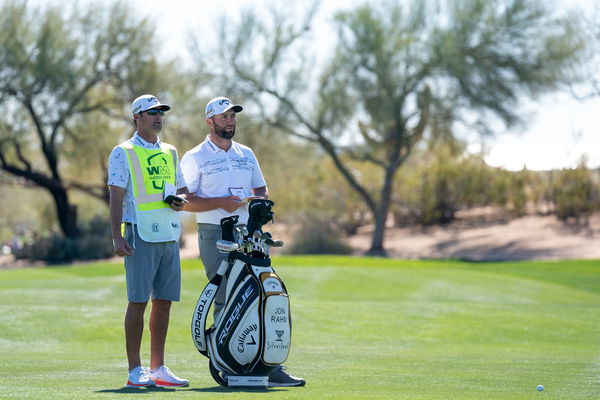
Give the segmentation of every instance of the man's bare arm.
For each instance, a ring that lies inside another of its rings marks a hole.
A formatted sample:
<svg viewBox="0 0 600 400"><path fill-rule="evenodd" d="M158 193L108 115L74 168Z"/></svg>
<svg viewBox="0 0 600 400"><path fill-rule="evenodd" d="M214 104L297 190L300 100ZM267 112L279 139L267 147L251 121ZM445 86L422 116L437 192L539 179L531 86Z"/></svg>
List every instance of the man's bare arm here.
<svg viewBox="0 0 600 400"><path fill-rule="evenodd" d="M213 210L221 208L231 213L235 211L244 204L238 196L231 196L216 198L205 198L196 196L192 194L183 195L188 202L184 204L183 211L197 212L201 212Z"/></svg>
<svg viewBox="0 0 600 400"><path fill-rule="evenodd" d="M114 253L119 256L128 256L133 255L134 250L127 241L122 237L121 228L123 208L123 201L125 194L125 189L117 186L109 185L109 195L110 193L109 204L110 216L112 235L114 249Z"/></svg>

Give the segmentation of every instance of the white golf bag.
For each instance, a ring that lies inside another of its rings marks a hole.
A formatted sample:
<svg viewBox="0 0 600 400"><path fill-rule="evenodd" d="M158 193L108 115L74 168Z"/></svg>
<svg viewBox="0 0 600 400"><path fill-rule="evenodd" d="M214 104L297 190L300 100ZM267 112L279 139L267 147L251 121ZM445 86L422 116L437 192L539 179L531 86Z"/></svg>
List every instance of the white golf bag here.
<svg viewBox="0 0 600 400"><path fill-rule="evenodd" d="M262 225L272 219L272 200L253 200L250 204L250 216L247 226L237 226L237 216L225 218L221 221L223 239L216 244L220 250L229 253L227 260L222 263L216 275L206 286L198 299L192 320L192 335L194 343L199 352L209 358L209 369L216 382L225 387L243 386L268 387L268 374L276 367L287 360L291 343L291 322L289 298L284 284L271 266L268 247L284 245L281 241L272 240L270 234L261 232ZM210 328L206 329L207 316L224 276L226 277L226 294L225 305Z"/></svg>

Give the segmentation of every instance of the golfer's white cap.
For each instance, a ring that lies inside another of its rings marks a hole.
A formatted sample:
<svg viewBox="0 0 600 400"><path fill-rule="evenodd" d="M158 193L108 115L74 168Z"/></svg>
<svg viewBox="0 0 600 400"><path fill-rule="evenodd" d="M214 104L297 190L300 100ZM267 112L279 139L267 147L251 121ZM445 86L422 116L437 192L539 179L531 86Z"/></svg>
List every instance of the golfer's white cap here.
<svg viewBox="0 0 600 400"><path fill-rule="evenodd" d="M241 112L244 108L240 105L236 105L231 102L228 98L224 97L216 97L209 101L205 109L205 118L207 119L215 115L219 115L231 109L233 109L237 113Z"/></svg>
<svg viewBox="0 0 600 400"><path fill-rule="evenodd" d="M132 114L138 114L145 111L152 109L156 109L164 111L168 111L171 107L166 104L161 104L157 97L153 95L147 94L138 97L132 102L131 109Z"/></svg>

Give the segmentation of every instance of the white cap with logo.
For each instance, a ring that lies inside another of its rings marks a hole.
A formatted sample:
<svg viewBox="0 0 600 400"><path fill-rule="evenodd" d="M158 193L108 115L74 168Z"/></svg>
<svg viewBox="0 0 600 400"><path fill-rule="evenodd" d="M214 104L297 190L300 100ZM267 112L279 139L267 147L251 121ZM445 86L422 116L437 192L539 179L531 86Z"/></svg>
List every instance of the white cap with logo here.
<svg viewBox="0 0 600 400"><path fill-rule="evenodd" d="M153 95L147 94L138 97L132 102L131 109L132 114L138 114L145 111L152 109L156 109L164 111L168 111L171 107L166 104L161 104L157 97Z"/></svg>
<svg viewBox="0 0 600 400"><path fill-rule="evenodd" d="M231 102L228 98L224 97L216 97L209 101L205 109L205 118L207 119L215 115L221 114L233 108L236 113L242 112L243 108L241 105L236 105Z"/></svg>

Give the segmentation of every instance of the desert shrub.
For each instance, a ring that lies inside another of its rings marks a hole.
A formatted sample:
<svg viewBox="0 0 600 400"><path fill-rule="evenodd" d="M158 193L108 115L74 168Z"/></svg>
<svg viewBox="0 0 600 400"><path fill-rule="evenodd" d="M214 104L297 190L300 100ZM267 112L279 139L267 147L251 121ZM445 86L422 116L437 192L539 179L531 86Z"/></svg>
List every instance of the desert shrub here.
<svg viewBox="0 0 600 400"><path fill-rule="evenodd" d="M515 172L489 166L481 156L453 152L443 146L419 152L401 169L397 179L392 208L394 221L397 226L414 223L425 225L446 224L454 220L457 211L474 207L497 205L517 215L523 215L531 197L537 194L531 188L535 175L525 169Z"/></svg>
<svg viewBox="0 0 600 400"><path fill-rule="evenodd" d="M480 158L457 155L447 148L435 148L415 155L400 171L397 178L392 211L396 225L416 223L424 225L445 224L454 220L456 212L463 208L484 204L489 201L489 169Z"/></svg>
<svg viewBox="0 0 600 400"><path fill-rule="evenodd" d="M102 217L96 216L86 223L82 228L82 234L78 241L79 253L79 259L89 260L92 259L100 259L110 257L113 255L113 248L110 221Z"/></svg>
<svg viewBox="0 0 600 400"><path fill-rule="evenodd" d="M80 235L75 238L66 237L56 232L52 232L48 234L41 234L33 233L20 247L12 250L17 259L27 259L31 261L43 261L51 264L67 262L78 260L87 260L100 259L110 257L113 253L112 238L110 230L110 222L105 218L97 216L85 222L80 226Z"/></svg>
<svg viewBox="0 0 600 400"><path fill-rule="evenodd" d="M554 204L556 216L563 221L572 218L578 219L586 214L599 209L599 188L594 181L592 172L583 164L573 169L563 169L552 174L552 200Z"/></svg>
<svg viewBox="0 0 600 400"><path fill-rule="evenodd" d="M417 201L414 205L415 211L412 213L417 216L417 221L423 225L444 224L453 220L455 214L458 209L458 201L457 194L455 190L455 169L438 165L433 168L424 172L421 178L421 182L417 190Z"/></svg>
<svg viewBox="0 0 600 400"><path fill-rule="evenodd" d="M313 219L306 219L294 233L291 245L286 251L287 254L351 254L352 248L340 239L339 233L328 224L322 221Z"/></svg>
<svg viewBox="0 0 600 400"><path fill-rule="evenodd" d="M488 205L496 205L500 206L516 215L524 215L526 212L526 208L529 198L528 191L532 180L530 171L524 169L520 171L508 171L501 168L490 168L489 178L490 180L488 200Z"/></svg>
<svg viewBox="0 0 600 400"><path fill-rule="evenodd" d="M299 161L298 165L289 164L284 168L279 169L275 172L282 175L280 179L275 179L275 184L271 186L271 171L268 176L270 197L276 204L276 219L293 224L300 220L309 219L315 219L329 222L334 230L341 232L345 235L354 234L360 226L364 226L371 221L371 215L366 204L350 186L337 170L331 161L322 155L316 156L310 154L305 158ZM373 171L367 168L360 169L356 168L363 181L376 182L378 178L372 177ZM290 163L291 156L286 162Z"/></svg>

